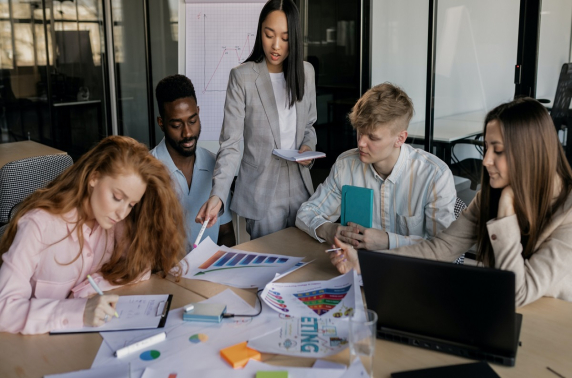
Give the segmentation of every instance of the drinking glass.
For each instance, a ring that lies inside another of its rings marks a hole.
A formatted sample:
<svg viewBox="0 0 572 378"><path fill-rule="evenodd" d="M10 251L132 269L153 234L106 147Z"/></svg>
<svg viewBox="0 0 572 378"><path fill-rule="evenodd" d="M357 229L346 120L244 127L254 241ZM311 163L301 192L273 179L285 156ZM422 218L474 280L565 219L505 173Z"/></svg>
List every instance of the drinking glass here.
<svg viewBox="0 0 572 378"><path fill-rule="evenodd" d="M375 348L377 315L374 311L367 309L365 313L361 312L354 313L349 318L349 337L350 359L350 365L356 358L360 358L361 361L370 378L373 378L373 361Z"/></svg>

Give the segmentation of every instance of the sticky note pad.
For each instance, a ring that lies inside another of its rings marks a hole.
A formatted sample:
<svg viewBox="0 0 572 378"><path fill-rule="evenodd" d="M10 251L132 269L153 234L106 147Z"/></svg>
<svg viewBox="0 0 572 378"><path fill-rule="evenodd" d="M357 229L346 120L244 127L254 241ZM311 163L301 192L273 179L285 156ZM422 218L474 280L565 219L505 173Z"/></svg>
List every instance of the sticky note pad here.
<svg viewBox="0 0 572 378"><path fill-rule="evenodd" d="M256 378L288 378L288 372L286 371L258 371L256 375Z"/></svg>
<svg viewBox="0 0 572 378"><path fill-rule="evenodd" d="M247 342L243 342L232 346L225 348L220 351L221 357L231 365L235 369L244 367L248 363L249 359L253 359L261 362L261 354L257 351L251 348L247 347Z"/></svg>

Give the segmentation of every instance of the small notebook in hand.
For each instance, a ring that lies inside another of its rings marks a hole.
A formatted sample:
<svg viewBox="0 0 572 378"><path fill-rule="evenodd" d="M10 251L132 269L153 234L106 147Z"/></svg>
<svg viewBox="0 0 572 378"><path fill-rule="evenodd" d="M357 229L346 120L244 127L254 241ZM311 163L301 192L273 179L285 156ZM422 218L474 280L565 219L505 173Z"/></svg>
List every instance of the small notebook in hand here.
<svg viewBox="0 0 572 378"><path fill-rule="evenodd" d="M325 153L316 151L308 151L301 153L298 152L298 150L280 149L274 149L273 154L283 159L291 161L300 161L316 159L325 157L326 155Z"/></svg>
<svg viewBox="0 0 572 378"><path fill-rule="evenodd" d="M372 228L373 202L373 191L372 189L348 185L343 185L342 190L341 217L341 223L344 227L349 222L355 223L367 228Z"/></svg>

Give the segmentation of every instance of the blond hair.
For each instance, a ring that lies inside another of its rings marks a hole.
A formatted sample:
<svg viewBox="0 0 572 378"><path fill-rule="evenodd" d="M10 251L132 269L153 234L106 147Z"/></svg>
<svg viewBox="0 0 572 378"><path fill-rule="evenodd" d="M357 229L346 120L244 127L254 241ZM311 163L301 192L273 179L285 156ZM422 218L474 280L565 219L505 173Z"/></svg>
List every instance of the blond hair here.
<svg viewBox="0 0 572 378"><path fill-rule="evenodd" d="M368 90L357 102L352 109L348 116L353 128L361 133L370 132L376 129L379 125L388 124L403 118L405 126L403 130L407 129L407 127L413 115L414 110L412 101L406 93L399 87L386 81L385 83L377 85Z"/></svg>

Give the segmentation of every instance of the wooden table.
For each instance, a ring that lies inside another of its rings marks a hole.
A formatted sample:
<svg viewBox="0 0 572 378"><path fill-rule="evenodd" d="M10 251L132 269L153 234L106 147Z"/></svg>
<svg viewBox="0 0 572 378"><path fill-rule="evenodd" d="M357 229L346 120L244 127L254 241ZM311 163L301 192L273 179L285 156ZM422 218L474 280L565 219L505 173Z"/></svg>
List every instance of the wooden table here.
<svg viewBox="0 0 572 378"><path fill-rule="evenodd" d="M550 367L566 377L572 377L572 303L550 298L543 298L517 311L524 315L521 333L522 345L519 349L515 367L491 366L502 377L537 377L558 378L545 367ZM46 335L28 336L0 333L0 377L42 377L43 375L85 369L91 366L102 340L100 334L86 334L50 336ZM242 244L235 248L247 251L282 254L306 257L306 261L315 261L283 278L284 282L294 282L330 279L337 275L335 268L331 265L327 254L323 252L326 247L296 228L291 228ZM374 363L375 377L389 377L391 372L471 362L467 359L377 339ZM201 300L214 295L226 288L225 286L201 281L183 279L176 283L173 278L163 279L153 276L151 280L115 290L116 294L154 294L169 293L174 294L172 308L177 308L191 302ZM280 355L263 354L263 362L287 366L312 366L314 359L298 358ZM337 362L348 363L348 350L326 359ZM236 289L232 289L250 302L254 302L254 293Z"/></svg>
<svg viewBox="0 0 572 378"><path fill-rule="evenodd" d="M57 149L32 141L19 141L21 142L0 143L0 168L12 161L23 159L36 156L60 154L66 155L66 152Z"/></svg>

